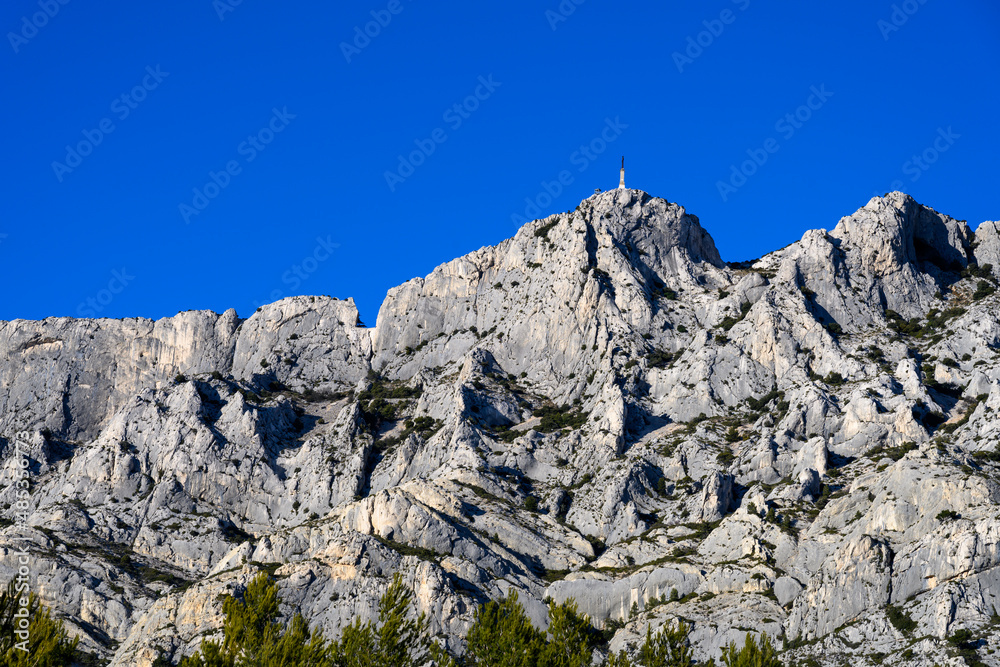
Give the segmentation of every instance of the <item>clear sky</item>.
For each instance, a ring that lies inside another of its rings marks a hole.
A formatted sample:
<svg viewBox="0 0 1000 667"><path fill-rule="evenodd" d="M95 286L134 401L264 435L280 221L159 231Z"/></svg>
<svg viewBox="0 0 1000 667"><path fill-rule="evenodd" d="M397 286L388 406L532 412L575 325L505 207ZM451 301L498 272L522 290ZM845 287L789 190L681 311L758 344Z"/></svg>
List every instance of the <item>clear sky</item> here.
<svg viewBox="0 0 1000 667"><path fill-rule="evenodd" d="M236 310L247 318L258 304L291 294L354 296L366 323L372 325L386 290L455 257L514 235L520 220L572 209L595 189L616 187L621 154L627 155L628 185L685 205L712 234L725 260L744 260L784 246L810 228L831 227L874 195L901 188L923 203L975 225L998 216L1000 7L989 0L850 0L816 3L734 0L692 3L595 0L476 2L413 0L290 1L186 0L168 3L67 0L7 0L0 11L3 143L0 266L6 287L0 300L0 319L90 315L163 317L188 309Z"/></svg>

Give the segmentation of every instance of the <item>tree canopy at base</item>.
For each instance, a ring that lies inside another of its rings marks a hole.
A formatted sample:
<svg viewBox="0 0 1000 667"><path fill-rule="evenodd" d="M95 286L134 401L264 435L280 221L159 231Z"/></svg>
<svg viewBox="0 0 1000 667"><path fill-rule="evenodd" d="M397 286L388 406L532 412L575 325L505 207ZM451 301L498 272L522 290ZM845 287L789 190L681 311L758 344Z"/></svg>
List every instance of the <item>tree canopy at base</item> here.
<svg viewBox="0 0 1000 667"><path fill-rule="evenodd" d="M344 630L339 641L327 641L319 629L310 630L302 614L296 614L286 628L279 623L279 599L276 585L266 573L261 573L251 581L241 599L228 596L223 605L225 617L222 642L204 640L198 652L180 663L180 667L432 667L454 667L454 663L444 650L430 638L426 616L412 618L409 609L413 594L403 583L398 573L380 601L378 623L363 623L358 619Z"/></svg>
<svg viewBox="0 0 1000 667"><path fill-rule="evenodd" d="M486 602L476 610L473 623L466 636L467 646L464 656L456 662L430 635L426 615L411 613L413 595L397 573L380 601L377 621L363 623L358 619L344 629L339 640L326 640L319 629L310 630L301 614L295 615L286 627L279 623L279 599L276 583L264 572L252 580L241 597L227 597L223 606L225 616L222 641L205 640L196 654L180 662L180 667L460 667L591 667L595 650L607 640L578 609L573 599L559 604L549 601L547 631L535 628L515 593L502 600ZM715 661L695 662L689 642L690 625L681 620L654 633L648 627L644 643L633 658L623 651L608 655L601 667L715 667ZM723 652L722 663L726 667L782 667L770 639L765 633L759 641L748 633L742 649L731 643Z"/></svg>

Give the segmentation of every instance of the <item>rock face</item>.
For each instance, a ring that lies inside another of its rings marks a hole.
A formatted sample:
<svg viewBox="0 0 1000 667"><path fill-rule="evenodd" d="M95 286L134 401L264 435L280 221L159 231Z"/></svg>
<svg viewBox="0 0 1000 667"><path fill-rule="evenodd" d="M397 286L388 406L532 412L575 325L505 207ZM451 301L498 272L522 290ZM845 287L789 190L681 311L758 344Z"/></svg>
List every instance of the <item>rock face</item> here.
<svg viewBox="0 0 1000 667"><path fill-rule="evenodd" d="M1000 267L1000 223L993 221L986 221L979 225L976 231L975 238L974 253L978 266L992 265L994 267Z"/></svg>
<svg viewBox="0 0 1000 667"><path fill-rule="evenodd" d="M340 301L326 297L292 297L263 307L241 327L232 360L232 374L235 379L266 389L273 381L299 392L309 389L334 390L352 387L365 377L370 368L371 338L369 331L358 327L359 315L353 300Z"/></svg>
<svg viewBox="0 0 1000 667"><path fill-rule="evenodd" d="M0 322L0 453L9 472L26 451L33 483L26 520L0 529L0 579L14 576L18 548L29 545L34 587L91 649L123 667L179 660L222 626L221 595L236 592L264 567L275 572L285 605L333 635L357 617L370 619L390 573L402 572L433 627L459 653L476 604L517 591L532 620L545 624L544 598L575 599L596 625L622 622L607 649L629 648L646 632L680 616L692 622L694 655L704 660L750 631L778 636L788 662L808 664L953 664L952 635L967 629L981 661L999 665L1000 453L1000 329L997 284L1000 243L996 222L975 230L898 192L874 199L851 215L753 263L726 264L698 220L681 207L632 189L588 197L576 210L526 224L512 239L459 258L388 292L374 329L361 328L354 302L296 296L263 307L243 322L234 313L187 312L165 320L52 320ZM13 516L14 488L6 487L0 501Z"/></svg>
<svg viewBox="0 0 1000 667"><path fill-rule="evenodd" d="M51 318L41 322L17 321L0 323L0 357L5 360L0 369L0 427L7 434L29 428L47 428L71 438L96 436L104 422L144 387L163 387L180 372L203 373L230 368L239 322L234 309L221 314L191 311L156 322L144 319L120 320L78 320L67 318Z"/></svg>

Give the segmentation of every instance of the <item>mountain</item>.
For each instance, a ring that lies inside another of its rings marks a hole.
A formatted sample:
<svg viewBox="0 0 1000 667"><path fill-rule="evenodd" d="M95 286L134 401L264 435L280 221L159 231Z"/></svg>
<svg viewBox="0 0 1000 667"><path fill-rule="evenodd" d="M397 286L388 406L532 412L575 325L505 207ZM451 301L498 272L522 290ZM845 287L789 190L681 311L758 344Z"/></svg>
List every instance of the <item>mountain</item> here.
<svg viewBox="0 0 1000 667"><path fill-rule="evenodd" d="M970 227L896 192L872 200L853 214L757 261L727 265L698 219L682 207L636 190L614 190L587 198L575 210L528 223L511 239L458 258L389 291L373 329L362 328L354 302L319 296L283 298L241 321L235 313L187 312L160 321L56 318L0 323L0 450L8 474L28 460L32 490L22 515L13 485L0 494L6 520L0 534L0 579L16 577L22 546L29 552L36 589L92 650L119 666L148 666L161 655L175 662L222 626L222 600L265 569L277 575L285 613L297 611L331 635L357 617L370 618L393 573L402 572L433 627L456 653L478 603L516 591L536 624L545 623L544 599L574 599L598 627L619 627L609 645L615 652L677 616L690 620L696 658L707 658L751 630L780 638L788 665L955 664L958 643L992 666L1000 640L1000 417L1000 327L996 267L1000 265L999 223Z"/></svg>

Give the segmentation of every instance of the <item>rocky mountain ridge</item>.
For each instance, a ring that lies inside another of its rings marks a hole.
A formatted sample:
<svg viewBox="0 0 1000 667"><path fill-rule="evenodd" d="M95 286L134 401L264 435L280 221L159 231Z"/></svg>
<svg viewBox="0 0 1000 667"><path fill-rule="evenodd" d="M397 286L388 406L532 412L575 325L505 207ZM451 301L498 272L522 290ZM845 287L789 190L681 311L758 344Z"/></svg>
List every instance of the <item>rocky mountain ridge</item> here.
<svg viewBox="0 0 1000 667"><path fill-rule="evenodd" d="M726 264L698 220L681 207L637 190L614 190L584 200L577 209L526 224L513 238L455 260L389 291L373 329L361 328L353 300L295 296L261 308L246 321L227 313L189 312L158 321L49 319L0 323L0 452L11 470L17 442L30 452L32 481L28 526L7 524L0 535L0 575L11 578L22 538L28 538L37 590L93 648L117 665L150 665L159 655L175 662L221 626L220 594L236 590L261 569L275 572L287 605L333 634L356 616L369 617L393 572L404 572L434 627L457 653L476 604L516 591L537 624L545 623L543 599L575 599L596 624L616 630L609 649L628 648L646 631L680 616L692 622L695 655L704 659L751 630L780 637L788 664L961 664L960 648L993 665L1000 642L1000 538L997 433L1000 429L1000 321L995 291L1000 255L999 224L985 221L975 230L898 192L874 199L851 215L753 263ZM968 629L965 650L946 639ZM10 512L14 489L0 495Z"/></svg>

